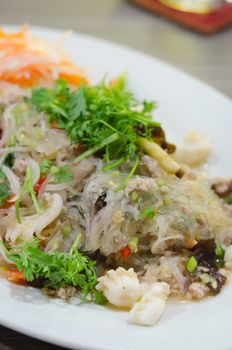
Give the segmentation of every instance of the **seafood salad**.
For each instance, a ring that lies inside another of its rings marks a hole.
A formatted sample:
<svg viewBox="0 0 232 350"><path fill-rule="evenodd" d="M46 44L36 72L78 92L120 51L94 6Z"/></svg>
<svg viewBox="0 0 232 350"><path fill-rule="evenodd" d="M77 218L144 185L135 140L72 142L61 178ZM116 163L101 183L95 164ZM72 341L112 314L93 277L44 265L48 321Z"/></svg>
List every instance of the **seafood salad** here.
<svg viewBox="0 0 232 350"><path fill-rule="evenodd" d="M209 179L201 167L211 154L211 145L203 136L193 132L187 135L180 149L168 141L160 121L153 117L155 102L138 100L131 91L127 90L125 77L121 76L109 81L105 79L92 86L83 71L73 64L57 43L52 45L32 36L26 27L18 32L10 33L0 32L0 260L1 276L12 282L37 288L53 297L68 299L76 295L84 301L105 305L109 304L128 310L128 319L131 323L153 326L162 316L168 298L193 301L217 295L226 284L232 263L232 181L227 179Z"/></svg>

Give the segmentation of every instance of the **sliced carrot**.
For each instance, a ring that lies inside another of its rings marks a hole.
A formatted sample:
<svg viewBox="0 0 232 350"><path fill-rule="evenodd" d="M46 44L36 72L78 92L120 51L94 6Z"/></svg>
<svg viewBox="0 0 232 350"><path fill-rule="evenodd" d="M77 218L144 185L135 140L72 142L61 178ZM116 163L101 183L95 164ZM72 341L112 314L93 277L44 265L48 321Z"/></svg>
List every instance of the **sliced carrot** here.
<svg viewBox="0 0 232 350"><path fill-rule="evenodd" d="M59 78L62 79L66 80L68 83L74 85L78 87L81 83L85 85L87 85L87 81L84 77L77 75L73 75L61 72L59 75Z"/></svg>
<svg viewBox="0 0 232 350"><path fill-rule="evenodd" d="M30 35L27 27L23 27L19 32L6 34L4 31L0 31L0 51L2 54L0 57L0 80L19 85L24 88L32 87L36 85L42 85L45 83L51 83L58 78L62 78L72 85L78 86L82 83L87 84L87 81L79 68L75 66L57 46L41 40ZM17 66L14 65L16 61Z"/></svg>
<svg viewBox="0 0 232 350"><path fill-rule="evenodd" d="M16 74L13 72L7 71L1 74L0 76L0 80L6 81L12 84L16 84L19 85L24 88L32 87L32 86L36 85L45 80L48 80L48 78L51 73L48 71L46 72L47 77L46 78L38 71L32 66L27 66L26 68L22 69ZM44 69L44 73L45 75L45 71ZM36 68L39 68L39 64L38 67Z"/></svg>
<svg viewBox="0 0 232 350"><path fill-rule="evenodd" d="M19 271L16 269L9 269L7 272L7 279L12 282L19 284L21 284L25 285L26 283L26 282L23 276L23 273Z"/></svg>

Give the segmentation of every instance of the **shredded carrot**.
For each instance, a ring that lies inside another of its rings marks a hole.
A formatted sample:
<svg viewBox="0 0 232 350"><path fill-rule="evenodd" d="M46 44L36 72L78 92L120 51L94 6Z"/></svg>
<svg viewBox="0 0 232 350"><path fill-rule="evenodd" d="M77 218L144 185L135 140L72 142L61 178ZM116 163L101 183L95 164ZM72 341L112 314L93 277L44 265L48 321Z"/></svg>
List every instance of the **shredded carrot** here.
<svg viewBox="0 0 232 350"><path fill-rule="evenodd" d="M68 83L73 85L78 86L82 83L86 85L87 85L87 81L84 77L76 75L71 75L66 73L62 73L62 71L59 75L59 78L62 79L66 80Z"/></svg>
<svg viewBox="0 0 232 350"><path fill-rule="evenodd" d="M28 65L25 69L21 69L19 73L14 75L11 71L7 71L0 74L0 79L9 83L18 85L24 88L28 88L38 84L44 80L44 76L42 75L32 67ZM49 75L49 72L46 73Z"/></svg>
<svg viewBox="0 0 232 350"><path fill-rule="evenodd" d="M16 84L24 88L50 83L56 79L60 78L64 79L69 83L78 87L82 83L88 83L81 69L75 66L59 48L57 44L53 45L30 35L27 27L23 27L20 31L12 33L5 33L4 31L0 31L0 81L4 81L9 83Z"/></svg>

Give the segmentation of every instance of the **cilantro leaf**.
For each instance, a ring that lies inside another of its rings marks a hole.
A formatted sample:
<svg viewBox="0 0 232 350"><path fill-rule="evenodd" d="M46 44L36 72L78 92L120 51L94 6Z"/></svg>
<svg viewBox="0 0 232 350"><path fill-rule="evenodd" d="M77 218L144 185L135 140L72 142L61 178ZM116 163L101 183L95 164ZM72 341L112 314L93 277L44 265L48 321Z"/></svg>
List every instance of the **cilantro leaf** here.
<svg viewBox="0 0 232 350"><path fill-rule="evenodd" d="M79 117L86 112L86 104L84 94L84 90L82 85L80 88L70 95L70 96L67 107L68 111L67 110L69 118L74 121L75 120Z"/></svg>
<svg viewBox="0 0 232 350"><path fill-rule="evenodd" d="M136 170L139 160L139 136L152 137L152 131L160 124L153 120L151 113L155 106L154 102L141 101L137 100L133 94L125 89L125 77L122 77L112 82L107 86L104 81L95 86L86 86L82 85L72 92L65 81L58 80L52 89L42 88L33 89L32 94L32 98L28 101L36 107L38 111L45 112L50 122L55 121L58 128L65 130L73 143L79 142L86 150L74 160L77 162L97 152L103 159L106 163L121 164L113 161L122 160L129 160L134 163L129 176L117 190L121 190L126 184ZM61 179L57 178L56 183L65 182ZM64 176L66 182L69 180Z"/></svg>
<svg viewBox="0 0 232 350"><path fill-rule="evenodd" d="M4 183L0 183L0 206L4 204L10 194L10 190L8 186Z"/></svg>
<svg viewBox="0 0 232 350"><path fill-rule="evenodd" d="M4 205L5 202L9 196L11 192L9 187L7 183L6 185L6 181L7 179L0 166L0 206Z"/></svg>
<svg viewBox="0 0 232 350"><path fill-rule="evenodd" d="M34 238L31 241L22 243L7 250L2 241L0 243L9 259L15 262L17 269L23 273L25 279L30 282L38 278L44 278L44 286L54 289L71 285L71 286L78 287L81 291L83 301L89 293L92 295L92 300L103 305L106 301L102 294L96 291L95 287L97 283L97 278L95 268L95 262L86 256L77 251L76 246L79 235L73 245L70 252L60 252L54 251L46 253L39 249L39 241Z"/></svg>
<svg viewBox="0 0 232 350"><path fill-rule="evenodd" d="M91 87L82 85L74 91L70 90L67 83L61 80L57 81L52 89L42 88L33 89L30 101L38 110L47 113L49 121L56 121L58 127L65 130L68 134L72 142L80 142L88 151L84 156L92 154L97 150L102 150L103 159L108 162L122 158L127 159L136 159L138 150L138 141L139 129L143 130L142 134L148 135L154 126L160 125L152 119L151 112L154 107L154 103L145 101L142 102L137 100L132 93L125 90L125 79L121 77L107 86L104 81L97 85Z"/></svg>

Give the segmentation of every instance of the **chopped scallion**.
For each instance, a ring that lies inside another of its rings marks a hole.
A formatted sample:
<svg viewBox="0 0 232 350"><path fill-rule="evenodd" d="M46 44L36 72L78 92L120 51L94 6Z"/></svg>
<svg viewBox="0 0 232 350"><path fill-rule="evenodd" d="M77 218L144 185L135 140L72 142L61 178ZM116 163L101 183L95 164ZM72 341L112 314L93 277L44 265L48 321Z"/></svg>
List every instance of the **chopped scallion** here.
<svg viewBox="0 0 232 350"><path fill-rule="evenodd" d="M198 264L196 258L193 256L191 256L188 260L186 264L186 266L187 270L191 273L196 269Z"/></svg>

